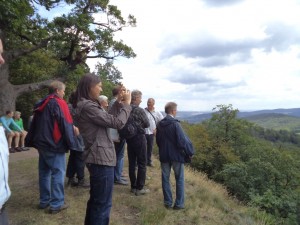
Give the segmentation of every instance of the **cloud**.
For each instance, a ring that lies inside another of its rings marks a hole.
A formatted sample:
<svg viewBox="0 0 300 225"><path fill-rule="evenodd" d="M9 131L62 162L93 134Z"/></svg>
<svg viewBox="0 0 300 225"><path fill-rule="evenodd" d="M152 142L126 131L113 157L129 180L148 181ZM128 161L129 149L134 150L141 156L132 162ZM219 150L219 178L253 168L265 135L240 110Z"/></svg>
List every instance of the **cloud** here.
<svg viewBox="0 0 300 225"><path fill-rule="evenodd" d="M202 0L207 6L218 7L228 6L243 2L245 0Z"/></svg>

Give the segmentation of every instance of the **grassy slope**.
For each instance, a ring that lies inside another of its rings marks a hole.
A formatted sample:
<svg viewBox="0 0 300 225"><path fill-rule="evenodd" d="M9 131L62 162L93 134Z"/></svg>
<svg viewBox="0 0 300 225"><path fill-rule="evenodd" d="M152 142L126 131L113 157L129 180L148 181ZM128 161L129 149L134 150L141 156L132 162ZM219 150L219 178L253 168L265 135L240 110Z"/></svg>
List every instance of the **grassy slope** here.
<svg viewBox="0 0 300 225"><path fill-rule="evenodd" d="M260 115L243 118L257 124L262 127L270 129L281 130L279 129L291 131L296 130L300 130L300 118L298 117L294 117L282 114L277 114L274 113L270 114L262 114Z"/></svg>
<svg viewBox="0 0 300 225"><path fill-rule="evenodd" d="M129 186L114 186L113 205L111 216L111 225L162 225L166 224L181 225L201 224L202 225L214 225L218 224L227 225L236 225L273 224L263 221L265 217L255 209L247 208L228 196L224 188L209 180L202 174L186 168L186 209L180 211L168 210L163 207L159 162L155 160L155 168L149 168L146 175L151 177L146 182L147 187L151 190L151 194L144 196L135 196L129 192ZM73 188L65 188L66 200L70 205L70 208L58 214L54 215L47 214L44 210L39 210L36 208L39 194L38 185L37 158L10 163L10 185L13 192L8 204L8 209L11 225L58 225L63 224L68 225L79 225L83 224L85 213L86 204L89 194L88 190ZM174 180L172 175L172 184L174 189ZM255 217L260 217L260 220Z"/></svg>

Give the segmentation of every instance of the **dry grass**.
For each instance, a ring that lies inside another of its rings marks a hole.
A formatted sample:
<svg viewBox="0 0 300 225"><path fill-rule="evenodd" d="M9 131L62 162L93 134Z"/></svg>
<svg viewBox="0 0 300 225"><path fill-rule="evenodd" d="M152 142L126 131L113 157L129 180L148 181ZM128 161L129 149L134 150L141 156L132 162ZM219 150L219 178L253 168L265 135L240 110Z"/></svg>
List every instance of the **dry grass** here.
<svg viewBox="0 0 300 225"><path fill-rule="evenodd" d="M142 196L136 196L130 193L130 186L114 186L113 205L111 216L111 225L165 225L169 224L176 225L194 225L198 224L205 225L263 225L272 224L268 217L254 209L243 206L229 196L223 187L207 179L203 174L194 172L187 167L185 172L186 186L186 208L180 211L168 210L163 207L163 200L161 186L161 180L159 162L154 160L155 167L147 169L147 176L151 178L146 180L146 185L151 191L150 195ZM86 203L89 196L88 190L73 188L65 188L66 201L70 204L70 208L58 214L54 215L47 214L44 210L38 210L37 207L39 195L38 184L37 159L33 158L10 163L10 185L13 192L8 204L8 211L11 225L58 225L62 224L79 225L83 224L85 213ZM174 189L175 182L172 175L172 184Z"/></svg>

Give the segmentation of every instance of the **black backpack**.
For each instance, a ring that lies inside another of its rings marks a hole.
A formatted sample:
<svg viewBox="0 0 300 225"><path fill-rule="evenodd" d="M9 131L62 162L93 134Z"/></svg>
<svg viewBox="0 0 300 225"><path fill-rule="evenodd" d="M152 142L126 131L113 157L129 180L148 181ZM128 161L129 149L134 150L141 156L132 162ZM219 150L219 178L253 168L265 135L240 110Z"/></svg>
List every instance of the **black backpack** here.
<svg viewBox="0 0 300 225"><path fill-rule="evenodd" d="M121 139L126 139L126 140L130 139L136 135L138 134L138 129L137 125L134 120L132 114L132 113L135 108L133 108L129 117L124 127L119 130L119 135Z"/></svg>

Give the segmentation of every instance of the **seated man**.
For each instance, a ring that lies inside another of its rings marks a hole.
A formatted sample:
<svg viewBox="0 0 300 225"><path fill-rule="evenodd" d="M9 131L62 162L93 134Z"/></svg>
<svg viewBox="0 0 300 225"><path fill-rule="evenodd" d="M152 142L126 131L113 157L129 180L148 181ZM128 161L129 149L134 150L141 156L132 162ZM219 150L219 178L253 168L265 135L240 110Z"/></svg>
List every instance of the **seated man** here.
<svg viewBox="0 0 300 225"><path fill-rule="evenodd" d="M5 130L6 135L8 140L8 144L9 150L12 154L13 153L17 151L21 151L23 150L19 147L20 133L18 133L23 131L22 130L14 121L12 117L13 117L14 113L11 111L6 111L6 115L2 116L0 119L1 122ZM9 128L11 124L15 124L14 125L19 132L15 132ZM12 148L12 139L14 139L14 148Z"/></svg>
<svg viewBox="0 0 300 225"><path fill-rule="evenodd" d="M21 117L21 112L17 111L14 114L14 121L22 130L22 132L20 132L16 126L12 123L10 126L10 127L14 132L18 132L20 137L20 144L23 151L26 151L31 149L26 147L25 146L25 138L27 134L27 131L24 130L23 121Z"/></svg>

